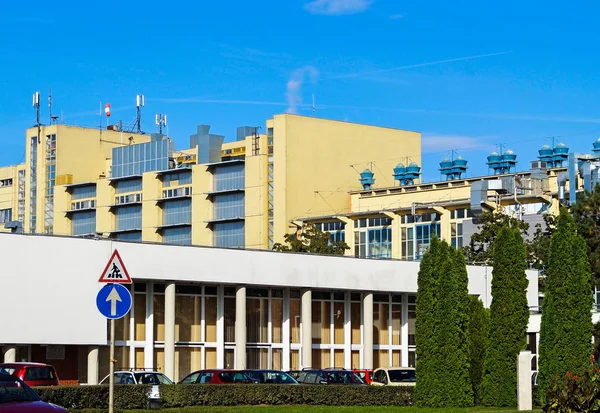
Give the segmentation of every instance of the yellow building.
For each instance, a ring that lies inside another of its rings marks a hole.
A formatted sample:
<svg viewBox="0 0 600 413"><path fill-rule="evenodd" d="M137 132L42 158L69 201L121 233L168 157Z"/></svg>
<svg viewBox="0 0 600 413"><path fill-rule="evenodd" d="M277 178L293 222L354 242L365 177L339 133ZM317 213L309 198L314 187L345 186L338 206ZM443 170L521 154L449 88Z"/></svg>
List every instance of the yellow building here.
<svg viewBox="0 0 600 413"><path fill-rule="evenodd" d="M347 190L360 188L359 172L373 161L394 158L394 161L377 161L377 168L390 169L401 158L420 163L420 133L285 114L266 120L266 134L258 134L258 128L239 127L236 141L224 143L224 136L210 134L208 125L200 125L196 134L190 136L190 149L176 150L169 139L157 134L131 145L113 146L109 162L99 162L97 170L84 176L75 171L57 170L57 175L70 174L74 179L55 189L53 231L57 234L102 236L123 240L263 249L283 240L284 235L297 229L291 222L295 217L349 211Z"/></svg>
<svg viewBox="0 0 600 413"><path fill-rule="evenodd" d="M24 211L24 203L18 201L24 199L25 195L25 164L13 165L15 166L0 167L0 231L11 231L4 226L11 221L17 221L23 217Z"/></svg>

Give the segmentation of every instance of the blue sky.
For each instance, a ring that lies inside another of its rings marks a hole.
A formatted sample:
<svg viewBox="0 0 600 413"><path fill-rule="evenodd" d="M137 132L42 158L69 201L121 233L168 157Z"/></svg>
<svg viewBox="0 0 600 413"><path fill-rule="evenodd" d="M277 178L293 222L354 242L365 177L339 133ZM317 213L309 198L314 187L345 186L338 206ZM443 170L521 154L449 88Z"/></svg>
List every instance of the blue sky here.
<svg viewBox="0 0 600 413"><path fill-rule="evenodd" d="M600 4L588 1L569 7L558 1L543 2L506 1L496 4L472 1L330 0L156 2L152 0L119 2L8 2L0 15L0 34L4 40L0 63L0 111L4 120L0 126L0 164L14 164L23 160L24 130L36 121L30 95L38 89L42 94L42 120L48 123L47 90L52 86L54 114L63 114L65 123L97 127L99 102L111 102L113 122L120 119L126 124L135 119L135 95L142 92L146 97L142 126L145 131L154 132L154 113L168 114L169 134L183 148L199 123L212 124L212 132L234 137L236 125L264 125L265 118L288 111L311 115L311 94L315 94L317 116L423 132L423 164L425 181L439 180L438 162L453 149L469 160L469 177L488 173L484 157L502 143L519 154L519 169L526 169L543 143L551 143L552 135L576 151L589 152L593 142L600 134L600 88L597 22Z"/></svg>

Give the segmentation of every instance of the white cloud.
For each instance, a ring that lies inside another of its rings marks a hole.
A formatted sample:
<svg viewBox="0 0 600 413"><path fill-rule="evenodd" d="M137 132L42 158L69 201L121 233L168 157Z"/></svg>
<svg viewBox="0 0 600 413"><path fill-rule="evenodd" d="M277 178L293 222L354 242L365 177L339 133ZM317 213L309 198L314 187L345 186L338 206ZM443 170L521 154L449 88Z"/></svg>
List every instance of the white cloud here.
<svg viewBox="0 0 600 413"><path fill-rule="evenodd" d="M457 135L447 135L427 134L423 134L422 139L422 152L438 152L456 150L459 152L470 149L477 149L492 148L495 146L489 142L489 137L473 137Z"/></svg>
<svg viewBox="0 0 600 413"><path fill-rule="evenodd" d="M308 75L310 81L314 83L318 76L318 70L312 66L306 66L293 71L286 85L286 97L288 104L287 113L297 113L298 107L302 105L302 96L301 89L307 75Z"/></svg>
<svg viewBox="0 0 600 413"><path fill-rule="evenodd" d="M390 19L397 20L397 19L401 19L405 17L404 14L394 14L390 16Z"/></svg>
<svg viewBox="0 0 600 413"><path fill-rule="evenodd" d="M313 14L335 15L354 14L367 10L374 0L314 0L304 5L305 10Z"/></svg>

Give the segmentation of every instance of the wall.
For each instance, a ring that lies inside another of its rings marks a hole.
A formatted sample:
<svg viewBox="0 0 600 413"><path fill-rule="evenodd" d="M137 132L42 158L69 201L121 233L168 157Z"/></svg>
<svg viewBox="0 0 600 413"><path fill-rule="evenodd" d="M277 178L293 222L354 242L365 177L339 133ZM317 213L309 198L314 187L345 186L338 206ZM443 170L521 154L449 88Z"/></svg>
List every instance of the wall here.
<svg viewBox="0 0 600 413"><path fill-rule="evenodd" d="M385 292L416 292L419 263L387 260L374 260L271 252L131 243L53 236L0 233L0 250L10 258L3 262L3 292L27 292L23 294L7 293L0 302L0 313L14 315L5 319L0 334L0 343L63 344L82 344L105 345L107 338L106 320L96 309L96 295L102 285L97 282L114 248L118 249L132 279L185 281L221 284L233 284ZM491 270L480 267L468 267L470 277L469 292L489 298L489 286ZM528 297L532 306L537 306L537 285L535 272L529 272L530 286ZM34 260L30 259L32 250L36 254Z"/></svg>
<svg viewBox="0 0 600 413"><path fill-rule="evenodd" d="M299 217L314 216L348 212L347 191L360 189L359 173L366 168L373 169L377 185L393 186L392 169L400 162L406 163L406 158L421 165L421 133L401 130L291 115L275 115L274 120L275 189L276 193L275 219L276 223L275 234L276 242L281 240L289 225L288 221Z"/></svg>
<svg viewBox="0 0 600 413"><path fill-rule="evenodd" d="M17 214L18 202L18 169L24 169L24 163L19 165L13 166L0 167L0 180L12 179L12 186L4 186L0 187L0 210L8 209L12 209L12 216L11 220L16 221L18 218ZM5 231L4 224L0 221L0 231ZM7 229L6 231L11 231Z"/></svg>

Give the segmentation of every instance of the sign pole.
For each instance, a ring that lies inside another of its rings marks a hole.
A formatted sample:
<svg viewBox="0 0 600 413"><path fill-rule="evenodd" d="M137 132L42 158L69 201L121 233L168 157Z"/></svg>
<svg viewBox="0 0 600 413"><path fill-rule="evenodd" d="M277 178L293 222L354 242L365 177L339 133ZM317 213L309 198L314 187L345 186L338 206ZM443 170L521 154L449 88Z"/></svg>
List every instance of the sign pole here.
<svg viewBox="0 0 600 413"><path fill-rule="evenodd" d="M114 361L115 353L115 319L110 319L110 354L109 377L109 408L108 413L114 413L114 367L115 359Z"/></svg>

